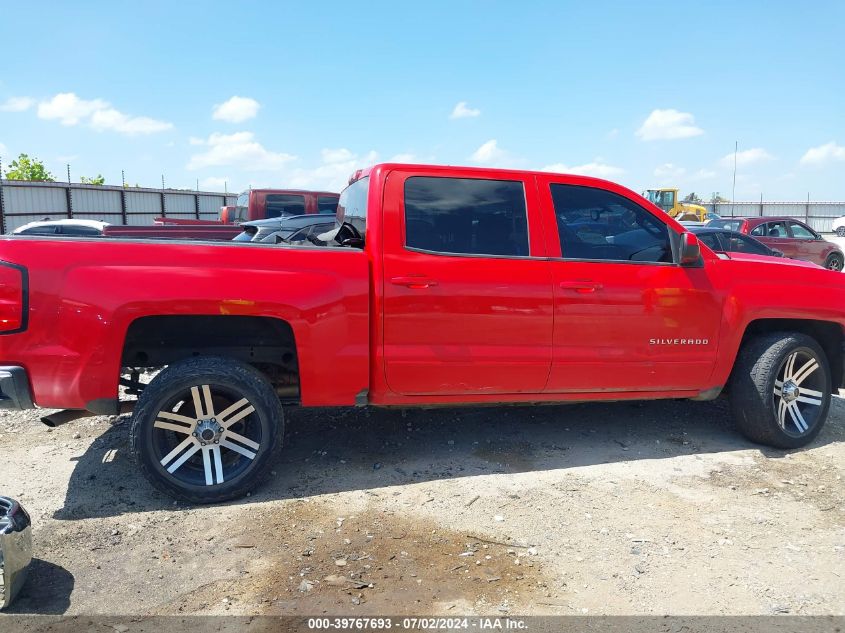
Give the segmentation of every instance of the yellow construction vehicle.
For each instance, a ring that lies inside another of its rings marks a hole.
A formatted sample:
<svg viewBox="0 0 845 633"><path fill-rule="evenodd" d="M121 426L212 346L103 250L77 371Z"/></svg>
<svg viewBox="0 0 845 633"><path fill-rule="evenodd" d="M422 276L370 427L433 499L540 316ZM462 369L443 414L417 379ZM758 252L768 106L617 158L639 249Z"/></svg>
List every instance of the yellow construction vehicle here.
<svg viewBox="0 0 845 633"><path fill-rule="evenodd" d="M689 221L704 222L707 218L707 211L703 206L687 203L683 203L679 201L678 189L667 188L649 189L642 193L644 197L667 213L671 217L679 221Z"/></svg>

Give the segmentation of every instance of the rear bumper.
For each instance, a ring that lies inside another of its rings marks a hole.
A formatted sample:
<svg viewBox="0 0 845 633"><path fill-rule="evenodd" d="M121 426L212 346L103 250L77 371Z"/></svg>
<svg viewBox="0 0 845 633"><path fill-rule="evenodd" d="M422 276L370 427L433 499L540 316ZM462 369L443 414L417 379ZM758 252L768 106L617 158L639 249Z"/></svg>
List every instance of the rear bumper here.
<svg viewBox="0 0 845 633"><path fill-rule="evenodd" d="M31 409L35 408L30 390L28 377L25 368L18 366L0 366L0 409Z"/></svg>

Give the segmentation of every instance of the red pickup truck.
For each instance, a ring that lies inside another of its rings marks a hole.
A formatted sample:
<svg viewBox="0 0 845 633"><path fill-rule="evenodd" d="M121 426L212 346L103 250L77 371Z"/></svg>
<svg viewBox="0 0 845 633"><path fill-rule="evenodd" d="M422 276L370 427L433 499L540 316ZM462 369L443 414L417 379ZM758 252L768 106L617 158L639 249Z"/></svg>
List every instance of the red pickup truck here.
<svg viewBox="0 0 845 633"><path fill-rule="evenodd" d="M158 489L190 502L214 502L242 495L259 483L272 468L283 439L283 406L417 406L679 398L708 400L728 391L736 426L752 441L783 448L803 447L823 429L832 395L843 383L845 283L842 275L795 260L737 253L717 254L700 245L696 237L633 191L601 179L549 173L382 163L355 175L340 197L337 229L320 236L324 245L215 244L96 239L20 237L0 239L0 405L10 408L42 407L82 409L102 415L119 412L119 383L140 394L131 423L130 446L142 472ZM146 386L133 378L140 369L166 367Z"/></svg>

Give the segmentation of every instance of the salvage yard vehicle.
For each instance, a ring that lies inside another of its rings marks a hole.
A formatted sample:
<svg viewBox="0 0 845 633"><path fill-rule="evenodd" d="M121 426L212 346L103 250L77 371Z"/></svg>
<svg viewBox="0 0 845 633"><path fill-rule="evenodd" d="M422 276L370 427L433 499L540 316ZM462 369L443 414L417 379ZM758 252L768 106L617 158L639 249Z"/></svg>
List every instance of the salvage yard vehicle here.
<svg viewBox="0 0 845 633"><path fill-rule="evenodd" d="M31 521L28 514L17 501L7 497L0 496L0 609L8 607L20 590L26 580L28 569L32 559Z"/></svg>
<svg viewBox="0 0 845 633"><path fill-rule="evenodd" d="M833 220L832 225L832 231L836 233L837 236L841 237L845 237L845 216L843 216Z"/></svg>
<svg viewBox="0 0 845 633"><path fill-rule="evenodd" d="M691 232L695 234L702 243L715 252L730 253L743 253L776 257L784 257L783 253L771 248L754 238L731 230L712 227L690 227Z"/></svg>
<svg viewBox="0 0 845 633"><path fill-rule="evenodd" d="M336 214L332 212L306 215L290 216L245 222L240 225L242 232L233 239L239 241L253 242L270 241L274 243L281 242L302 241L315 232L321 232L332 229L336 222Z"/></svg>
<svg viewBox="0 0 845 633"><path fill-rule="evenodd" d="M845 255L836 244L829 242L805 223L788 217L753 217L749 218L725 218L709 221L707 227L725 228L749 235L773 249L779 250L787 257L811 262L837 272L842 271Z"/></svg>
<svg viewBox="0 0 845 633"><path fill-rule="evenodd" d="M153 242L146 240L7 238L0 240L0 346L2 406L83 409L96 414L116 414L120 407L118 384L140 393L130 428L130 451L144 476L161 491L190 502L215 502L241 496L261 482L274 466L283 441L283 405L396 407L684 398L709 401L728 391L736 427L753 442L791 449L809 444L823 429L833 391L844 384L845 278L822 268L786 259L748 255L717 256L675 220L630 190L601 179L539 172L384 163L354 174L339 200L337 224L324 245ZM141 369L165 367L147 386L134 378Z"/></svg>
<svg viewBox="0 0 845 633"><path fill-rule="evenodd" d="M221 215L221 221L225 223L237 223L271 218L320 213L335 213L338 202L339 194L330 192L277 189L252 189L239 194L235 207L228 207Z"/></svg>
<svg viewBox="0 0 845 633"><path fill-rule="evenodd" d="M661 188L657 189L649 189L643 192L643 196L650 202L678 221L705 222L712 213L709 213L706 208L700 205L689 202L684 202L679 199L679 190L675 188Z"/></svg>

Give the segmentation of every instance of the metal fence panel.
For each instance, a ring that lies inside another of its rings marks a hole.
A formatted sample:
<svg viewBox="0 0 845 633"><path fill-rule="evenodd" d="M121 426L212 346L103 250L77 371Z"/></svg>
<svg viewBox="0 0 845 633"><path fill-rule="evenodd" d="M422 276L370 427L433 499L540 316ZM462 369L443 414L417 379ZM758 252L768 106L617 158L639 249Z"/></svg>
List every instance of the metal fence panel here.
<svg viewBox="0 0 845 633"><path fill-rule="evenodd" d="M11 233L13 230L31 222L39 221L43 220L45 216L41 213L36 215L24 215L6 216L5 220L6 226L6 233Z"/></svg>
<svg viewBox="0 0 845 633"><path fill-rule="evenodd" d="M204 212L214 212L215 217L219 216L220 207L225 206L225 196L207 196L201 195L198 196L199 202L199 207L201 214Z"/></svg>
<svg viewBox="0 0 845 633"><path fill-rule="evenodd" d="M120 213L121 209L121 194L119 191L107 190L102 190L91 188L71 188L73 213L76 218L81 213Z"/></svg>
<svg viewBox="0 0 845 633"><path fill-rule="evenodd" d="M127 214L126 224L134 226L152 226L156 217L161 217L161 213L152 213L150 214L138 213Z"/></svg>
<svg viewBox="0 0 845 633"><path fill-rule="evenodd" d="M84 213L86 212L78 213L74 212L74 218L95 220L119 225L123 224L123 216L119 213Z"/></svg>
<svg viewBox="0 0 845 633"><path fill-rule="evenodd" d="M160 216L163 212L161 207L162 199L160 193L131 191L126 193L126 201L127 213L152 213L156 216Z"/></svg>
<svg viewBox="0 0 845 633"><path fill-rule="evenodd" d="M40 214L42 218L48 216L67 217L67 200L65 188L44 186L38 187L13 187L3 186L4 200L3 206L5 213L30 214Z"/></svg>
<svg viewBox="0 0 845 633"><path fill-rule="evenodd" d="M169 193L165 195L165 204L167 215L176 214L187 213L195 216L195 196L192 194L171 194Z"/></svg>

